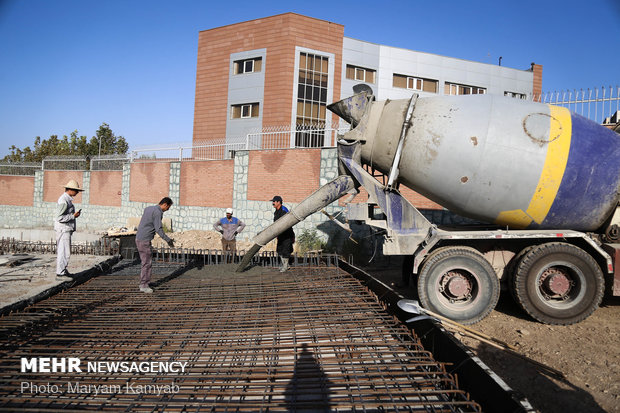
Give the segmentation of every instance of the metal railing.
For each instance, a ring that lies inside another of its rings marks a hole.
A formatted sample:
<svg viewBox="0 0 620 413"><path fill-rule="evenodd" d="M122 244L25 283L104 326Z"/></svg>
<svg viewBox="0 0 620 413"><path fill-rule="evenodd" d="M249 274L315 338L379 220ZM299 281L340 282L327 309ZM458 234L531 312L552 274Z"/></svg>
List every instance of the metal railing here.
<svg viewBox="0 0 620 413"><path fill-rule="evenodd" d="M336 123L333 125L300 125L274 126L265 128L260 131L252 132L247 135L246 146L247 150L258 149L274 149L297 148L307 148L336 147L337 134L342 134L347 131L350 127Z"/></svg>
<svg viewBox="0 0 620 413"><path fill-rule="evenodd" d="M164 146L141 147L130 152L130 162L148 162L175 161L173 162L188 161L221 160L232 159L234 151L247 149L246 142L242 139L232 139L227 142L223 139L218 139L206 144L201 144L197 145L190 143L169 144Z"/></svg>
<svg viewBox="0 0 620 413"><path fill-rule="evenodd" d="M620 121L620 86L610 87L603 87L600 88L558 91L541 93L541 95L533 96L533 100L549 104L565 107L574 112L598 123L608 125L614 124Z"/></svg>
<svg viewBox="0 0 620 413"><path fill-rule="evenodd" d="M221 138L209 140L202 144L197 144L190 142L186 142L161 146L139 147L130 152L129 162L195 161L232 159L235 151L244 150L268 150L296 148L311 148L336 147L337 134L344 134L350 127L336 124L328 127L323 127L319 125L291 125L266 127L258 131L252 131L243 137L229 138Z"/></svg>

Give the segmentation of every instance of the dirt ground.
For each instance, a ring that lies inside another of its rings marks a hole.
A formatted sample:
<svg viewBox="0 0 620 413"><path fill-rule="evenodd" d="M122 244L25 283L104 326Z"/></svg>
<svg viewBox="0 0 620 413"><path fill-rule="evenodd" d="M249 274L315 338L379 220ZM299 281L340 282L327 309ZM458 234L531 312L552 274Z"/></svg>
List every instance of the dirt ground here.
<svg viewBox="0 0 620 413"><path fill-rule="evenodd" d="M29 297L32 297L54 286L72 279L68 277L56 277L56 255L46 254L29 254L27 255L0 255L0 262L4 262L6 258L12 261L0 266L0 309L6 306ZM112 257L108 256L73 255L69 261L68 272L75 274L89 269Z"/></svg>
<svg viewBox="0 0 620 413"><path fill-rule="evenodd" d="M502 295L498 306L487 318L469 327L514 345L522 355L561 371L566 377L562 380L552 377L530 362L457 333L457 337L504 380L512 389L526 396L536 410L544 413L591 412L620 412L620 298L606 297L601 307L583 322L569 326L549 326L531 320L513 301L508 293ZM19 266L9 267L0 265L0 307L35 294L63 281L55 279L54 255L38 255ZM366 270L408 298L416 298L415 287L397 288L396 284L400 281L400 262L393 260L380 265L366 266ZM172 234L178 246L189 248L219 248L219 234L207 230L207 235L191 231ZM73 255L70 262L69 271L73 273L88 269L110 257ZM250 247L240 243L239 249Z"/></svg>
<svg viewBox="0 0 620 413"><path fill-rule="evenodd" d="M513 300L507 291L502 293L497 307L490 315L481 321L468 327L513 345L525 357L544 364L562 372L566 378L561 381L524 359L458 333L454 335L470 349L514 390L524 395L537 411L545 413L569 413L620 412L620 297L605 297L601 306L590 317L578 324L567 326L554 326L542 324L530 318ZM402 288L397 287L401 280L399 260L392 260L380 265L366 266L365 270L386 283L407 298L417 299L416 287Z"/></svg>
<svg viewBox="0 0 620 413"><path fill-rule="evenodd" d="M221 249L221 234L215 231L189 230L185 231L180 231L168 234L174 241L175 247L180 248L207 249ZM250 249L253 245L252 241L237 240L237 250L241 251ZM158 248L161 247L167 247L167 245L157 234L153 241L153 246ZM274 240L261 249L263 250L268 251L275 251L276 242Z"/></svg>

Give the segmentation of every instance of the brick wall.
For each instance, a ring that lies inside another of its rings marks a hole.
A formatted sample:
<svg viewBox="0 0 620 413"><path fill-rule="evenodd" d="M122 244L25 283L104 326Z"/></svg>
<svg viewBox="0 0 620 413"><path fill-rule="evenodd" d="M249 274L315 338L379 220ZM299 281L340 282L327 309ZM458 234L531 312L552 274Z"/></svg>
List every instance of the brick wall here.
<svg viewBox="0 0 620 413"><path fill-rule="evenodd" d="M533 95L537 97L538 97L538 101L540 101L540 97L542 93L542 78L543 66L541 65L536 64L532 64L533 78Z"/></svg>
<svg viewBox="0 0 620 413"><path fill-rule="evenodd" d="M195 206L218 207L223 208L232 207L233 199L233 192L234 160L222 160L224 161L184 162L181 164L180 187L180 205Z"/></svg>
<svg viewBox="0 0 620 413"><path fill-rule="evenodd" d="M275 195L283 196L284 202L300 202L316 190L319 186L321 149L297 149L295 150L251 151L249 158L248 187L247 199L255 201L267 201Z"/></svg>
<svg viewBox="0 0 620 413"><path fill-rule="evenodd" d="M442 206L434 202L412 190L402 185L401 185L399 189L402 196L406 199L414 206L419 209L426 209L443 210Z"/></svg>
<svg viewBox="0 0 620 413"><path fill-rule="evenodd" d="M83 177L83 171L44 171L43 197L43 201L48 202L57 202L59 197L64 191L64 186L68 181L73 180L77 181L81 188L85 187L82 181ZM82 194L80 191L74 198L74 203L82 203Z"/></svg>
<svg viewBox="0 0 620 413"><path fill-rule="evenodd" d="M122 171L91 171L90 176L89 198L89 203L93 205L112 206L121 206L122 194Z"/></svg>
<svg viewBox="0 0 620 413"><path fill-rule="evenodd" d="M0 193L3 194L1 203L4 205L27 206L33 206L34 194L34 176L20 176L0 175Z"/></svg>
<svg viewBox="0 0 620 413"><path fill-rule="evenodd" d="M146 162L144 163L133 163L131 166L130 189L129 198L130 201L151 203L156 204L164 197L169 196L170 174L170 163L166 162L162 163L158 162Z"/></svg>
<svg viewBox="0 0 620 413"><path fill-rule="evenodd" d="M440 205L434 202L403 185L399 187L400 194L411 203L415 208L422 209L443 210L444 208ZM364 187L359 187L360 192L350 203L359 203L368 202L369 197L367 192ZM339 206L345 206L343 201L348 197L344 196L339 200Z"/></svg>
<svg viewBox="0 0 620 413"><path fill-rule="evenodd" d="M338 99L340 95L342 52L344 26L334 23L292 13L284 14L230 25L200 32L198 45L194 125L193 141L224 137L226 130L228 95L228 80L230 64L230 54L245 51L265 48L267 52L263 68L265 72L265 87L263 107L263 126L286 125L291 123L294 80L297 75L294 71L295 53L295 46L304 47L334 54L335 61L333 97Z"/></svg>

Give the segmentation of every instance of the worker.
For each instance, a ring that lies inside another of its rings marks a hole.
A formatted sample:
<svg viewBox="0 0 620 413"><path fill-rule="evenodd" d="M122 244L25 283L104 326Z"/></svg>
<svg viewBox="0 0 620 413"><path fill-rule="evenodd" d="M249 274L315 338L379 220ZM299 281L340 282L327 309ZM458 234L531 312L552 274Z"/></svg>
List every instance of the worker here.
<svg viewBox="0 0 620 413"><path fill-rule="evenodd" d="M135 241L141 262L141 268L139 288L141 292L148 293L152 293L149 283L151 279L151 242L156 233L172 248L174 244L173 240L165 234L162 228L162 221L163 213L169 210L173 203L169 197L165 197L156 205L150 206L145 208L138 227Z"/></svg>
<svg viewBox="0 0 620 413"><path fill-rule="evenodd" d="M276 251L280 257L283 265L280 268L280 272L284 272L288 270L290 257L293 251L293 245L295 241L295 235L292 228L289 228L277 236L277 244ZM281 196L275 195L271 201L274 208L274 222L276 221L290 211L282 204L283 200Z"/></svg>
<svg viewBox="0 0 620 413"><path fill-rule="evenodd" d="M226 216L216 221L213 225L214 229L222 234L221 242L222 244L222 250L225 254L229 254L234 257L236 250L236 235L241 232L245 227L245 223L236 217L233 217L233 208L227 208L225 212Z"/></svg>
<svg viewBox="0 0 620 413"><path fill-rule="evenodd" d="M81 214L81 209L76 212L73 203L74 198L79 192L83 191L76 180L69 180L64 186L65 191L59 198L57 202L57 207L54 222L54 229L56 234L57 248L57 254L56 273L57 277L71 276L67 269L71 251L71 240L72 234L76 229L76 220Z"/></svg>

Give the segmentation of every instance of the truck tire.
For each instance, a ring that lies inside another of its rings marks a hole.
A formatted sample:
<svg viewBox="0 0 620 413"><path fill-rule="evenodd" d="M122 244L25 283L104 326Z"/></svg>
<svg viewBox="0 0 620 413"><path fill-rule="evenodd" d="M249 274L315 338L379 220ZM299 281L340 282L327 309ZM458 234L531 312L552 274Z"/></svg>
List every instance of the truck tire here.
<svg viewBox="0 0 620 413"><path fill-rule="evenodd" d="M489 262L475 249L467 247L445 247L439 249L426 258L418 278L418 295L423 307L462 324L471 324L481 320L489 314L498 302L500 291L500 285L499 280Z"/></svg>
<svg viewBox="0 0 620 413"><path fill-rule="evenodd" d="M548 243L536 246L524 255L518 264L513 278L511 287L518 304L533 318L541 323L559 325L567 325L579 322L588 317L600 305L604 292L604 277L600 268L594 259L583 250L573 245L564 243Z"/></svg>
<svg viewBox="0 0 620 413"><path fill-rule="evenodd" d="M506 267L507 280L505 285L506 285L515 303L518 303L518 299L513 288L515 275L518 266L524 256L536 246L534 245L525 248L516 254L510 261Z"/></svg>

